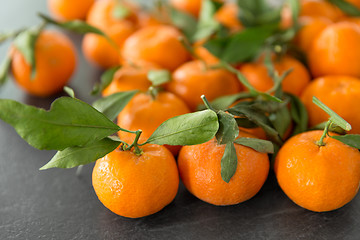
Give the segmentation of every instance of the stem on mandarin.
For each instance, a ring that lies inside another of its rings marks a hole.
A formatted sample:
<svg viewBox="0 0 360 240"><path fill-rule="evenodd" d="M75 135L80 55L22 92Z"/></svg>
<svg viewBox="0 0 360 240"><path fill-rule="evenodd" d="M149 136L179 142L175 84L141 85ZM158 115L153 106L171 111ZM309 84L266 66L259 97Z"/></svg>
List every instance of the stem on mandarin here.
<svg viewBox="0 0 360 240"><path fill-rule="evenodd" d="M331 119L330 121L329 119L325 126L323 133L320 139L317 143L318 146L323 146L326 144L323 141L327 134L328 134L329 128L332 123Z"/></svg>

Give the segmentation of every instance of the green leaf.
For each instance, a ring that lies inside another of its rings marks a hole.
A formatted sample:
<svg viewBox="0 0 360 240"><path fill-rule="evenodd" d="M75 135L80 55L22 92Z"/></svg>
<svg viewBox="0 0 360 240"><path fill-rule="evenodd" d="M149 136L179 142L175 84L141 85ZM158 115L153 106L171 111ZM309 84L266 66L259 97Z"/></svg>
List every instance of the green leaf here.
<svg viewBox="0 0 360 240"><path fill-rule="evenodd" d="M132 91L128 91L115 93L108 96L104 98L102 98L98 100L93 103L93 107L104 114L107 117L111 120L114 120L123 109L138 91L139 90L134 90Z"/></svg>
<svg viewBox="0 0 360 240"><path fill-rule="evenodd" d="M62 150L68 147L77 146L83 146L95 141L102 139L118 131L119 127L102 114L86 103L74 98L66 97L62 97L57 99L53 102L49 111L40 109L11 100L5 99L0 99L0 118L15 128L16 132L26 141L32 146L39 149L52 150Z"/></svg>
<svg viewBox="0 0 360 240"><path fill-rule="evenodd" d="M101 78L100 83L95 84L91 93L92 95L96 95L101 93L105 88L109 86L112 81L113 81L115 73L122 67L120 66L115 66L105 71L101 76Z"/></svg>
<svg viewBox="0 0 360 240"><path fill-rule="evenodd" d="M1 62L0 67L0 87L5 84L8 78L8 73L10 69L12 60L11 56L8 53L7 55L3 61Z"/></svg>
<svg viewBox="0 0 360 240"><path fill-rule="evenodd" d="M331 3L335 5L348 15L355 17L359 17L360 15L360 9L358 8L354 5L346 1L342 0L327 0Z"/></svg>
<svg viewBox="0 0 360 240"><path fill-rule="evenodd" d="M239 8L239 16L240 20L245 27L261 26L265 24L270 24L270 23L278 25L281 19L281 5L277 4L277 6L271 6L275 3L279 3L279 1L257 0L237 0Z"/></svg>
<svg viewBox="0 0 360 240"><path fill-rule="evenodd" d="M196 31L197 26L197 22L196 18L191 15L184 12L178 10L174 8L170 8L170 14L171 20L173 25L181 30L191 42Z"/></svg>
<svg viewBox="0 0 360 240"><path fill-rule="evenodd" d="M199 20L196 31L193 38L195 40L199 40L206 39L216 32L219 28L220 27L220 23L214 18L214 16L217 11L222 5L221 3L211 0L203 0L199 18Z"/></svg>
<svg viewBox="0 0 360 240"><path fill-rule="evenodd" d="M64 86L63 90L67 93L70 97L75 98L75 94L73 89L67 86Z"/></svg>
<svg viewBox="0 0 360 240"><path fill-rule="evenodd" d="M230 142L233 142L239 134L239 131L237 123L233 116L223 111L218 111L217 116L218 116L219 126L218 130L216 134L216 137L218 144L226 144Z"/></svg>
<svg viewBox="0 0 360 240"><path fill-rule="evenodd" d="M208 141L213 138L218 130L219 126L217 114L211 110L205 110L197 112L182 115L171 118L161 124L154 132L149 138L146 142L149 143L163 145L163 144L172 145L194 145L203 143Z"/></svg>
<svg viewBox="0 0 360 240"><path fill-rule="evenodd" d="M229 182L235 173L237 168L238 161L236 153L236 150L233 142L230 142L226 144L225 150L221 160L221 176L224 181L228 183L230 183Z"/></svg>
<svg viewBox="0 0 360 240"><path fill-rule="evenodd" d="M293 131L293 135L295 135L306 131L307 130L308 122L308 114L306 109L304 105L298 97L292 94L288 93L286 93L286 97L290 98L290 112L291 116L295 123L296 124ZM324 129L324 128L325 127L321 128Z"/></svg>
<svg viewBox="0 0 360 240"><path fill-rule="evenodd" d="M125 18L129 16L131 12L127 7L123 5L118 3L113 9L112 16L116 19L120 20Z"/></svg>
<svg viewBox="0 0 360 240"><path fill-rule="evenodd" d="M256 56L259 52L264 44L266 39L272 35L276 29L276 26L272 25L266 25L258 27L247 28L231 36L226 39L222 38L219 39L215 38L208 41L203 46L208 49L211 53L220 59L226 62L231 63L237 63L245 61L250 60Z"/></svg>
<svg viewBox="0 0 360 240"><path fill-rule="evenodd" d="M254 138L253 138L242 137L235 140L235 143L238 144L251 148L258 152L263 153L274 153L274 146L272 142L265 140Z"/></svg>
<svg viewBox="0 0 360 240"><path fill-rule="evenodd" d="M347 131L350 131L352 127L351 126L349 123L342 118L336 113L314 96L313 95L312 101L313 99L313 103L314 103L324 111L328 114L330 115L330 119L333 123L337 125L343 129Z"/></svg>
<svg viewBox="0 0 360 240"><path fill-rule="evenodd" d="M238 127L249 128L254 128L258 127L255 123L251 122L248 118L244 117L239 117L235 118L235 119L237 123Z"/></svg>
<svg viewBox="0 0 360 240"><path fill-rule="evenodd" d="M253 95L247 92L242 92L240 93L235 94L231 95L228 95L217 98L211 102L211 106L215 109L220 110L226 109L227 108L236 101L242 99L249 98L253 97Z"/></svg>
<svg viewBox="0 0 360 240"><path fill-rule="evenodd" d="M34 78L36 71L35 73L36 68L35 49L35 45L38 37L42 30L44 26L45 25L40 25L42 26L38 26L25 30L17 35L18 36L14 39L13 43L17 50L22 54L26 61L31 67L31 78Z"/></svg>
<svg viewBox="0 0 360 240"><path fill-rule="evenodd" d="M150 81L151 81L153 86L159 86L170 81L171 79L171 73L167 70L150 70L147 76Z"/></svg>
<svg viewBox="0 0 360 240"><path fill-rule="evenodd" d="M346 131L340 127L335 124L331 124L329 127L329 132L332 132L337 133L342 135L347 133L346 132ZM309 130L324 130L325 127L327 123L327 121L325 122L323 122L316 125ZM294 133L293 135L295 135Z"/></svg>
<svg viewBox="0 0 360 240"><path fill-rule="evenodd" d="M232 108L228 109L228 112L236 116L242 117L246 117L247 118L258 126L262 128L265 132L269 139L279 145L282 145L283 142L279 134L272 124L268 117L267 118L266 114L256 109L255 109L251 106L240 105L238 104Z"/></svg>
<svg viewBox="0 0 360 240"><path fill-rule="evenodd" d="M336 136L332 136L330 137L340 141L345 144L350 146L351 147L358 149L360 149L360 135L358 134L346 134L348 135Z"/></svg>
<svg viewBox="0 0 360 240"><path fill-rule="evenodd" d="M75 20L63 22L58 22L55 20L43 14L39 13L38 15L46 22L67 30L77 33L81 34L92 33L100 35L106 38L114 47L118 47L117 45L109 36L99 29L91 25L90 25L83 21L79 20Z"/></svg>
<svg viewBox="0 0 360 240"><path fill-rule="evenodd" d="M116 141L114 141L109 138L105 138L98 141L89 144L82 147L69 147L61 151L58 151L55 155L47 164L39 169L42 170L53 168L72 168L78 166L87 164L95 161L116 149L120 143Z"/></svg>
<svg viewBox="0 0 360 240"><path fill-rule="evenodd" d="M289 111L286 106L283 107L276 112L271 114L269 117L273 125L278 132L283 139L286 132L290 126L291 122L291 116Z"/></svg>

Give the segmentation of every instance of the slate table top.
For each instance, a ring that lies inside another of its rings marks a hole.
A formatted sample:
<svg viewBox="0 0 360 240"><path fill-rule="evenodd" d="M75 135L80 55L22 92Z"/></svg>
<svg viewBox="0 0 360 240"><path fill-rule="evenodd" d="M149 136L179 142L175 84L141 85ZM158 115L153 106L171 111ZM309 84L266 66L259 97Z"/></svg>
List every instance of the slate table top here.
<svg viewBox="0 0 360 240"><path fill-rule="evenodd" d="M169 239L360 239L360 198L359 194L351 203L336 211L325 213L314 213L301 208L288 199L278 186L272 173L261 191L252 199L236 206L218 207L202 202L188 192L182 184L174 201L159 213L140 219L129 219L118 216L109 211L99 202L91 185L91 175L93 164L85 166L79 176L75 175L76 169L65 170L55 169L43 171L37 170L53 156L54 151L40 151L33 148L20 138L10 126L0 120L0 239ZM11 30L40 23L35 13L40 12L47 13L46 1L13 0L0 2L0 31ZM91 87L99 78L101 71L90 65L83 59L80 50L81 37L67 33L74 41L78 48L78 68L69 85L77 92L77 97L90 103L95 99L89 95ZM57 96L43 99L29 96L16 86L13 82L9 81L0 91L0 98L7 98L47 109ZM9 43L0 45L0 56L2 61Z"/></svg>

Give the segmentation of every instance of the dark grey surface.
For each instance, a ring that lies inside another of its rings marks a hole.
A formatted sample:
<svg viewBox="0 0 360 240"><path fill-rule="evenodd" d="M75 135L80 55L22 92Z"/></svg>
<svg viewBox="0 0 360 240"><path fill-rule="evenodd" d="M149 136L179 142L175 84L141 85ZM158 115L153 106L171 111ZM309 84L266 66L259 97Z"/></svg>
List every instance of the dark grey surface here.
<svg viewBox="0 0 360 240"><path fill-rule="evenodd" d="M34 149L21 139L12 128L0 120L0 239L168 239L360 239L360 197L358 196L348 205L336 211L327 213L314 213L298 207L285 196L277 185L276 180L272 173L261 191L252 199L239 205L227 207L216 207L203 202L194 197L181 185L175 201L158 213L141 219L128 219L115 215L104 207L98 200L91 185L91 173L93 164L84 167L80 177L76 177L75 169L38 171L38 168L45 164L53 155L53 151L41 151ZM45 1L13 0L0 2L0 31L38 23L35 13L39 11L46 12ZM89 102L93 100L88 94L93 83L98 79L100 72L86 63L78 51L79 67L70 84L75 90L78 97ZM47 108L54 98L42 99L29 96L16 87L13 83L9 82L0 92L0 98L10 98L26 103ZM4 57L7 44L0 46L0 59ZM70 35L78 46L82 38Z"/></svg>

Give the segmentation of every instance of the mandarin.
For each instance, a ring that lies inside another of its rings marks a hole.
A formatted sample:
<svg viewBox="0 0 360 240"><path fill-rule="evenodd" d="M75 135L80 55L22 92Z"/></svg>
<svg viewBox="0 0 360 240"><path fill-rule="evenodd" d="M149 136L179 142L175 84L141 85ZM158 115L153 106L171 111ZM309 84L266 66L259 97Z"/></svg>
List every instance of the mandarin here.
<svg viewBox="0 0 360 240"><path fill-rule="evenodd" d="M48 0L47 3L49 11L58 19L62 20L66 20L85 19L89 10L95 1L96 0L75 0L77 1L71 0Z"/></svg>

